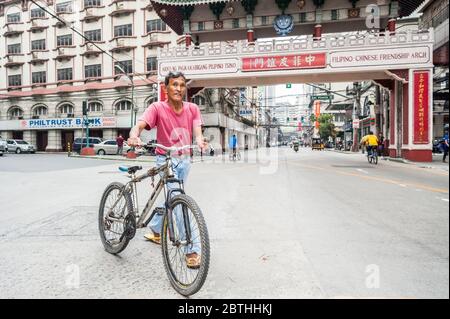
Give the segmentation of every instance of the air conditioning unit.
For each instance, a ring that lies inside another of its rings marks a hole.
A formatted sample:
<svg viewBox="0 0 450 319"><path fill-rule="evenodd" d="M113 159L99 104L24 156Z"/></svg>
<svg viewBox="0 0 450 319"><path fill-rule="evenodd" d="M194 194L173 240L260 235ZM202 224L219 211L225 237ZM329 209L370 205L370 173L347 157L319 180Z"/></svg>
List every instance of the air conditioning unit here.
<svg viewBox="0 0 450 319"><path fill-rule="evenodd" d="M33 114L32 119L39 119L40 118L39 115L34 115Z"/></svg>
<svg viewBox="0 0 450 319"><path fill-rule="evenodd" d="M116 9L119 10L124 9L124 3L122 3L116 2Z"/></svg>
<svg viewBox="0 0 450 319"><path fill-rule="evenodd" d="M9 62L14 62L14 60L13 56L9 56L7 57L8 61Z"/></svg>
<svg viewBox="0 0 450 319"><path fill-rule="evenodd" d="M38 26L38 21L36 20L32 20L32 26L34 27Z"/></svg>
<svg viewBox="0 0 450 319"><path fill-rule="evenodd" d="M86 16L93 16L94 15L94 11L91 7L90 9L87 9L86 12Z"/></svg>
<svg viewBox="0 0 450 319"><path fill-rule="evenodd" d="M74 118L74 114L70 113L68 115L67 113L67 118Z"/></svg>
<svg viewBox="0 0 450 319"><path fill-rule="evenodd" d="M87 45L86 46L88 51L90 51L94 50L94 45L91 43L87 43Z"/></svg>
<svg viewBox="0 0 450 319"><path fill-rule="evenodd" d="M65 49L63 48L58 48L58 54L60 55L64 55L65 53Z"/></svg>
<svg viewBox="0 0 450 319"><path fill-rule="evenodd" d="M38 57L38 53L36 52L32 52L32 57L33 59L37 59Z"/></svg>
<svg viewBox="0 0 450 319"><path fill-rule="evenodd" d="M117 39L117 46L124 46L125 44L125 43L124 39Z"/></svg>

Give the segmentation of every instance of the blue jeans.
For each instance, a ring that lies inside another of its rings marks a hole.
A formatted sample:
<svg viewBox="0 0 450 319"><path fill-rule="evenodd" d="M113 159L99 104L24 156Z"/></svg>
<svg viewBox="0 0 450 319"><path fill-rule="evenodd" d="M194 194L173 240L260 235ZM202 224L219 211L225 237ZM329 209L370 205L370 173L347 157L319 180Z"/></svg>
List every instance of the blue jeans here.
<svg viewBox="0 0 450 319"><path fill-rule="evenodd" d="M191 162L189 157L187 158L172 158L172 167L175 178L185 183L190 170ZM175 209L174 213L175 217L175 222L177 226L178 231L180 235L180 240L185 240L185 234L183 214L180 204ZM149 224L150 229L155 233L162 234L163 219L162 215L155 214ZM186 246L185 253L194 253L192 252L200 253L200 244L196 242L192 247ZM156 159L156 166L159 167L165 164L166 160L166 156L158 155ZM168 191L179 187L179 183L168 183L167 185ZM199 238L199 234L194 233L192 229L192 222L191 225L191 238ZM161 203L158 207L165 208L165 203ZM172 197L179 194L177 193L173 193Z"/></svg>

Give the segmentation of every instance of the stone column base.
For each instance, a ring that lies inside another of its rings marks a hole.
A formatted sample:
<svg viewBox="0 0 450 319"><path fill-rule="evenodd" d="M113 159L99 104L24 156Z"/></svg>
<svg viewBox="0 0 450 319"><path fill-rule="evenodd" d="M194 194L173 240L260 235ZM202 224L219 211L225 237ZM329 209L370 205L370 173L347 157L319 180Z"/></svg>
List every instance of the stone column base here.
<svg viewBox="0 0 450 319"><path fill-rule="evenodd" d="M432 162L432 151L430 150L414 150L402 149L402 154L405 159L416 162Z"/></svg>

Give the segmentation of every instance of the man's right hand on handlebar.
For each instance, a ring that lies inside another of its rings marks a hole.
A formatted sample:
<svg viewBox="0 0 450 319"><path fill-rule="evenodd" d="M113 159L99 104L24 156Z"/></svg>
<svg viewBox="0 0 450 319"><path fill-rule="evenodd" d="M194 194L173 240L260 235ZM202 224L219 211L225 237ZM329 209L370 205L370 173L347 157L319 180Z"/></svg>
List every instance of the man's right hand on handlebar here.
<svg viewBox="0 0 450 319"><path fill-rule="evenodd" d="M128 137L127 143L129 146L134 147L138 147L142 145L143 145L143 144L142 140L138 137L130 137L129 139Z"/></svg>

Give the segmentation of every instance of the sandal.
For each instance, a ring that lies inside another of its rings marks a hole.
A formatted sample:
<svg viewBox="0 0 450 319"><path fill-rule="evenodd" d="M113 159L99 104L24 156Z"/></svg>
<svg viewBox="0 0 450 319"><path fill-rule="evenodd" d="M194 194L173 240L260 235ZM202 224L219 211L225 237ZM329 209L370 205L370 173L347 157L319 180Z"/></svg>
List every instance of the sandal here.
<svg viewBox="0 0 450 319"><path fill-rule="evenodd" d="M185 258L187 267L191 269L196 269L200 268L201 258L201 256L196 253L192 253L194 254L190 254L191 256L186 255L186 257Z"/></svg>
<svg viewBox="0 0 450 319"><path fill-rule="evenodd" d="M161 238L159 234L151 233L144 235L144 239L145 237L147 240L152 242L156 244L161 244Z"/></svg>

